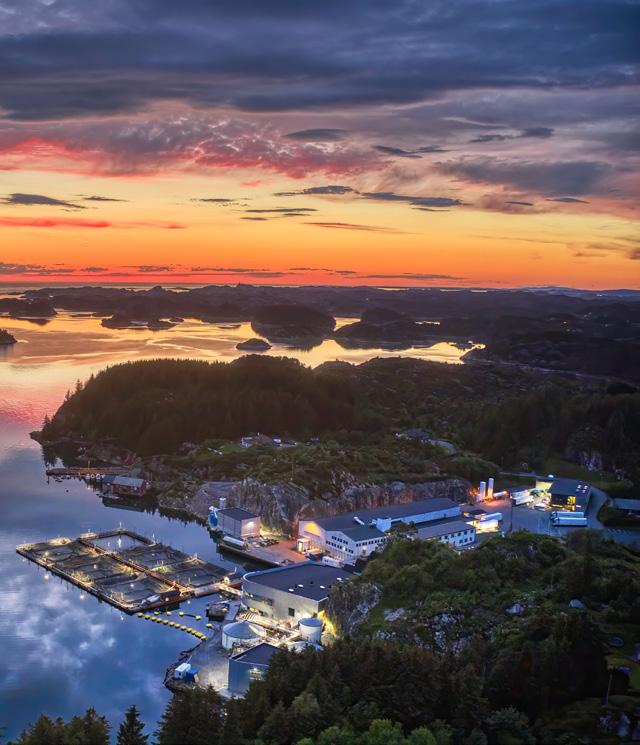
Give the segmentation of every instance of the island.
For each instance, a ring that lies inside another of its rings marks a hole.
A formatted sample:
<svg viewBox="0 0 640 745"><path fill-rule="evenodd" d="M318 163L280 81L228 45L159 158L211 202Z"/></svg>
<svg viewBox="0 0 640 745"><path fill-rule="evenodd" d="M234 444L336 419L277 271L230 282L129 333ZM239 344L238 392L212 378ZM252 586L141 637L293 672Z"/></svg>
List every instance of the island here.
<svg viewBox="0 0 640 745"><path fill-rule="evenodd" d="M254 312L251 322L253 330L270 340L288 343L303 343L308 346L312 342L320 342L331 334L335 326L335 319L330 315L322 311L305 305L291 304L265 305Z"/></svg>
<svg viewBox="0 0 640 745"><path fill-rule="evenodd" d="M241 351L260 352L266 351L272 348L270 344L263 339L257 338L252 338L242 342L241 342L236 345L236 349Z"/></svg>
<svg viewBox="0 0 640 745"><path fill-rule="evenodd" d="M144 318L132 318L122 313L116 313L109 318L102 319L101 324L104 328L119 329L145 329L155 331L173 328L179 321L175 319L165 320L156 317Z"/></svg>
<svg viewBox="0 0 640 745"><path fill-rule="evenodd" d="M17 339L5 329L0 329L0 346L9 346L17 343Z"/></svg>

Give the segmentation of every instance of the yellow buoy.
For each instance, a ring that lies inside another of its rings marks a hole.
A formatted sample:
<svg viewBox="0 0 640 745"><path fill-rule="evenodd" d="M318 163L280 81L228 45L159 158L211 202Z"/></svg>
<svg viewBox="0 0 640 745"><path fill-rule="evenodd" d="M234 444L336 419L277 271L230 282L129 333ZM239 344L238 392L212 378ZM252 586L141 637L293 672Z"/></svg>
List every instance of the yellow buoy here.
<svg viewBox="0 0 640 745"><path fill-rule="evenodd" d="M166 615L169 616L173 615L172 614L171 611L166 611Z"/></svg>
<svg viewBox="0 0 640 745"><path fill-rule="evenodd" d="M135 615L140 618L143 617L143 613L141 612L139 612Z"/></svg>
<svg viewBox="0 0 640 745"><path fill-rule="evenodd" d="M202 617L200 615L196 615L195 618L196 621L200 621Z"/></svg>
<svg viewBox="0 0 640 745"><path fill-rule="evenodd" d="M183 611L179 611L179 616L181 616L181 617L185 615Z"/></svg>
<svg viewBox="0 0 640 745"><path fill-rule="evenodd" d="M149 614L145 614L144 616L145 620L149 620L151 617Z"/></svg>
<svg viewBox="0 0 640 745"><path fill-rule="evenodd" d="M206 628L211 629L213 628L213 625L211 623L207 623L206 626Z"/></svg>
<svg viewBox="0 0 640 745"><path fill-rule="evenodd" d="M168 625L169 622L167 620L163 619L162 622L164 625Z"/></svg>

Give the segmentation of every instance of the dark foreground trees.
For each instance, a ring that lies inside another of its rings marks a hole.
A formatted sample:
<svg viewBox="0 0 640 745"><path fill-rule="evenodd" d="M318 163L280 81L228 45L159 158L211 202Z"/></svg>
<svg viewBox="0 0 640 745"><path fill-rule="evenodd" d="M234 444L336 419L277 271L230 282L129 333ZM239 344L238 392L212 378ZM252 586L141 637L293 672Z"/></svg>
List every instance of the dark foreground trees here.
<svg viewBox="0 0 640 745"><path fill-rule="evenodd" d="M136 706L132 705L128 710L122 723L119 728L116 741L117 745L146 745L149 736L143 734L144 724L141 720Z"/></svg>

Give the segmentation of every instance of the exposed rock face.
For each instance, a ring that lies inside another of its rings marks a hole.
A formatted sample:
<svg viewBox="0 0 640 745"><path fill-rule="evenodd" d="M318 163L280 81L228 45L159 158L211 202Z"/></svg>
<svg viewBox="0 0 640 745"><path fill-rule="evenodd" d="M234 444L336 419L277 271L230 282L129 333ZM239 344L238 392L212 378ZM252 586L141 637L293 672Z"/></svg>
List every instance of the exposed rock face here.
<svg viewBox="0 0 640 745"><path fill-rule="evenodd" d="M444 479L436 481L414 484L408 484L398 481L377 485L359 485L348 488L328 501L317 499L310 501L300 512L297 518L307 519L315 517L324 517L360 509L368 509L393 504L413 502L417 500L435 497L446 497L460 503L467 499L469 487L469 483L462 479Z"/></svg>
<svg viewBox="0 0 640 745"><path fill-rule="evenodd" d="M326 610L327 616L335 626L338 633L344 636L355 636L360 625L366 620L369 613L379 602L382 594L380 588L373 583L357 582L349 582L344 584L335 586L331 590Z"/></svg>
<svg viewBox="0 0 640 745"><path fill-rule="evenodd" d="M275 531L290 534L299 519L329 516L358 509L367 509L392 504L409 502L432 497L447 497L459 502L466 501L469 484L461 479L446 479L427 483L409 484L398 482L372 486L360 485L351 487L327 500L321 499L312 499L306 489L289 483L270 484L262 483L254 479L232 482L205 482L183 508L202 518L207 517L209 505L218 506L220 497L226 498L228 506L241 507L260 515L263 525Z"/></svg>

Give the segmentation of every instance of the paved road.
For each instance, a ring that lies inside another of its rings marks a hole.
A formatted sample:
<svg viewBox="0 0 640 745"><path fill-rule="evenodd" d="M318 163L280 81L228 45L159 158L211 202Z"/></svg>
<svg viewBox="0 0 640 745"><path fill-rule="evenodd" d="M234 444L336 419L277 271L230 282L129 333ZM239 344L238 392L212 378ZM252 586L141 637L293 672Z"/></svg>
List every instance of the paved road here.
<svg viewBox="0 0 640 745"><path fill-rule="evenodd" d="M532 532L548 534L557 537L561 537L576 529L571 527L554 527L550 521L550 513L537 510L528 505L513 506L509 500L495 500L489 503L485 503L484 508L491 512L501 512L503 516L503 529L508 532L512 530L524 529ZM590 501L586 513L589 528L603 531L606 536L617 542L640 547L640 529L610 528L605 527L597 518L598 511L607 498L607 494L600 489L593 487ZM511 474L513 475L535 477L534 473Z"/></svg>

